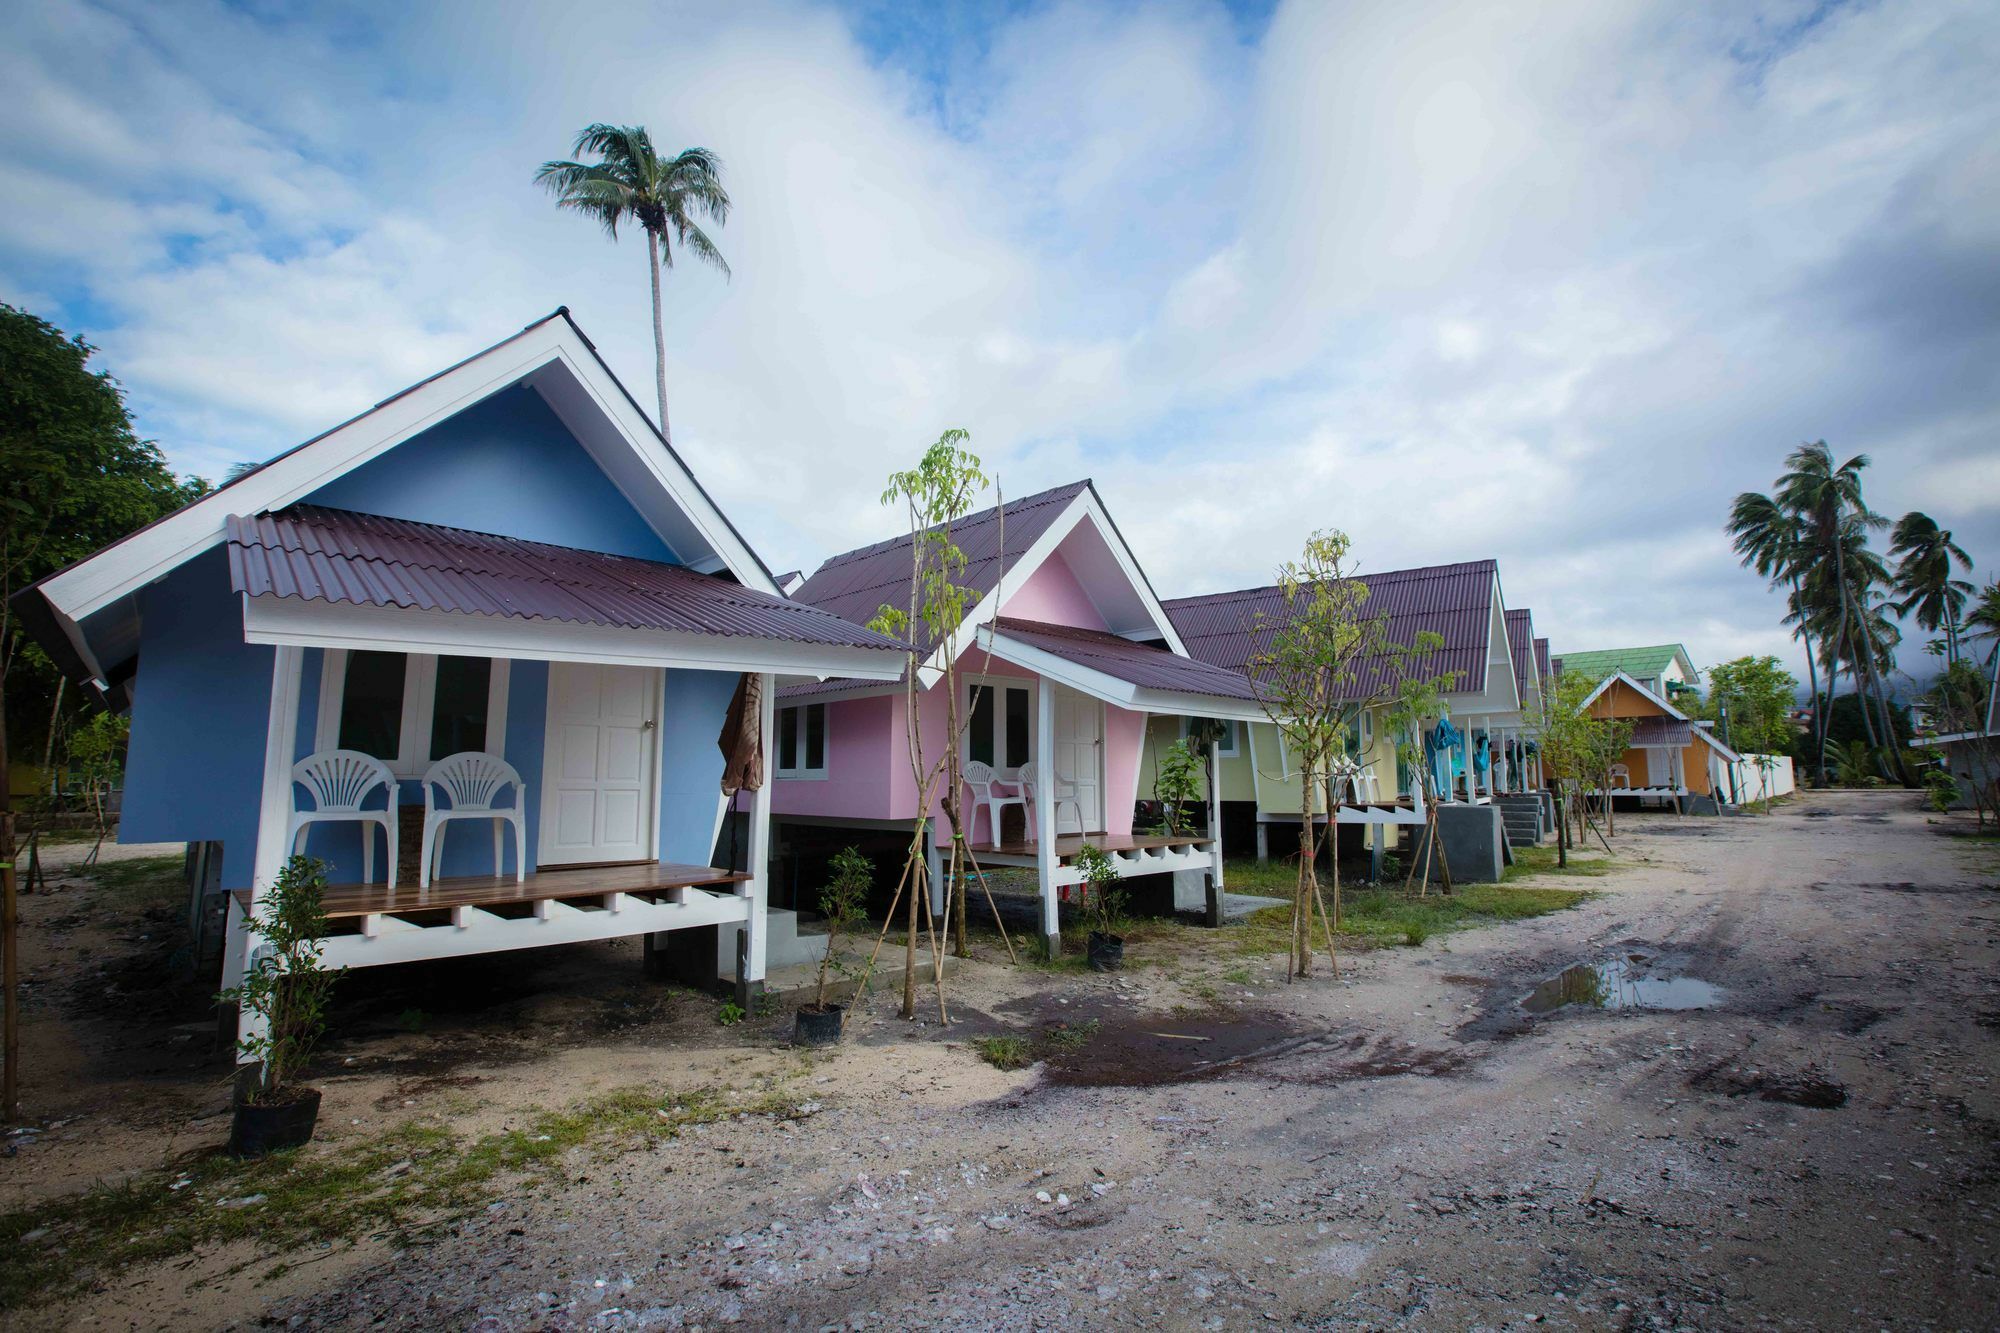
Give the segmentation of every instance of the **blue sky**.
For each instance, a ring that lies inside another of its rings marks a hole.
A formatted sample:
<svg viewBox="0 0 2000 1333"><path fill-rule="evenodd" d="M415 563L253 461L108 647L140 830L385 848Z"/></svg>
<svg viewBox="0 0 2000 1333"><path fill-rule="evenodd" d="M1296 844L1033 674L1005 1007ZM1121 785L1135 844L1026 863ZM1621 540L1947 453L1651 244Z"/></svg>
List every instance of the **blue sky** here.
<svg viewBox="0 0 2000 1333"><path fill-rule="evenodd" d="M1318 526L1347 529L1366 568L1499 557L1506 594L1563 648L1682 639L1702 665L1750 650L1795 656L1767 592L1732 560L1719 524L1735 491L1768 485L1790 446L1813 437L1871 457L1870 498L1890 514L1923 507L1960 535L1989 579L2000 569L2000 12L1990 4L1675 3L990 5L614 4L577 8L483 0L422 7L51 2L14 8L0 52L0 295L92 338L177 466L208 475L275 452L566 303L632 385L651 381L643 251L552 209L530 178L588 120L644 122L665 145L703 144L724 155L738 211L719 236L735 278L683 267L668 282L669 383L677 444L774 566L802 565L890 531L880 480L948 426L966 426L1013 496L1092 474L1161 590L1185 594L1261 582Z"/></svg>

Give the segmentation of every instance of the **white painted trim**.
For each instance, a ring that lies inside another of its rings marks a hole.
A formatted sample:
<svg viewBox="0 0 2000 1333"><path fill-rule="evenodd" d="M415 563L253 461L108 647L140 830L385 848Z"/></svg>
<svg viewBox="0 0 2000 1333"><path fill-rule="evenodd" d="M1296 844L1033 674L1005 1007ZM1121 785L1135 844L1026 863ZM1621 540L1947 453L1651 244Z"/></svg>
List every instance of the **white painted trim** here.
<svg viewBox="0 0 2000 1333"><path fill-rule="evenodd" d="M992 629L990 623L999 613L1002 599L1020 589L1081 522L1089 518L1152 620L1152 627L1176 656L1190 656L1166 612L1152 593L1134 558L1090 488L1086 487L1019 558L1006 568L996 587L984 596L952 634L939 643L919 667L919 677L929 688L942 674L945 664L979 642L979 631Z"/></svg>
<svg viewBox="0 0 2000 1333"><path fill-rule="evenodd" d="M990 626L980 626L981 648L992 656L1110 704L1135 712L1176 715L1191 715L1238 721L1267 720L1267 716L1256 703L1138 686L994 631Z"/></svg>
<svg viewBox="0 0 2000 1333"><path fill-rule="evenodd" d="M1036 785L1035 796L1036 868L1041 901L1043 935L1051 941L1060 940L1059 904L1056 895L1057 880L1055 791L1054 771L1050 765ZM1046 766L1053 753L1054 735L1054 700L1052 691L1038 688L1034 753L1042 757Z"/></svg>
<svg viewBox="0 0 2000 1333"><path fill-rule="evenodd" d="M752 899L695 888L686 892L682 901L648 902L623 894L617 911L588 910L554 899L535 900L533 915L513 920L475 907L464 914L464 922L422 927L387 913L378 920L376 934L342 934L328 937L323 944L323 960L329 967L362 967L590 941L750 920L755 905Z"/></svg>
<svg viewBox="0 0 2000 1333"><path fill-rule="evenodd" d="M832 737L829 720L822 725L822 764L816 768L808 767L801 763L789 769L780 766L778 756L782 753L775 741L770 752L771 770L775 777L782 780L823 781L828 779ZM786 712L796 712L794 746L796 755L802 762L806 754L806 709L820 707L824 719L826 701L817 698L794 703L778 703L774 705L780 724Z"/></svg>
<svg viewBox="0 0 2000 1333"><path fill-rule="evenodd" d="M1578 708L1587 708L1606 692L1615 681L1622 681L1646 699L1663 709L1672 719L1687 721L1687 716L1658 694L1619 668L1604 678L1580 704Z"/></svg>
<svg viewBox="0 0 2000 1333"><path fill-rule="evenodd" d="M422 384L401 393L232 484L197 501L47 580L41 591L62 615L75 622L135 592L224 539L226 517L283 508L444 420L532 375L559 366L613 425L679 508L744 586L776 594L768 575L675 460L566 319L550 318Z"/></svg>
<svg viewBox="0 0 2000 1333"><path fill-rule="evenodd" d="M245 641L253 643L601 663L735 672L754 671L891 680L899 676L903 654L887 651L503 617L312 602L286 597L245 598Z"/></svg>
<svg viewBox="0 0 2000 1333"><path fill-rule="evenodd" d="M398 778L418 780L438 756L429 756L430 733L435 719L437 654L404 653L406 660L402 715L399 731L399 753L394 756L378 756ZM319 752L338 748L339 727L344 706L344 682L349 649L322 649L313 748ZM509 658L490 658L485 752L504 758L511 669Z"/></svg>
<svg viewBox="0 0 2000 1333"><path fill-rule="evenodd" d="M738 884L739 895L747 889L746 928L748 942L743 980L753 982L765 979L768 949L768 912L771 814L774 784L767 767L766 780L753 792L748 835L747 868L753 877L746 885ZM759 744L768 761L773 752L776 685L772 673L763 676L759 717Z"/></svg>

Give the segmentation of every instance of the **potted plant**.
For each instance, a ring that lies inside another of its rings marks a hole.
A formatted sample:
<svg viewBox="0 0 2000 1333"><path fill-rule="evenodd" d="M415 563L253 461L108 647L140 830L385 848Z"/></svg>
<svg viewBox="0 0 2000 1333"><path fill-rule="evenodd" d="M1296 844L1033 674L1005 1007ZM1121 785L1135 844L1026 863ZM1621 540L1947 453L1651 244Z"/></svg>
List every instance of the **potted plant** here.
<svg viewBox="0 0 2000 1333"><path fill-rule="evenodd" d="M1088 966L1097 971L1109 971L1122 969L1124 940L1121 932L1125 925L1125 893L1116 886L1121 878L1117 865L1110 855L1094 845L1086 843L1073 858L1072 864L1082 875L1085 888L1085 906L1092 923L1087 945Z"/></svg>
<svg viewBox="0 0 2000 1333"><path fill-rule="evenodd" d="M831 881L820 890L819 905L827 925L827 945L818 972L816 996L812 1004L801 1006L795 1016L794 1043L809 1046L837 1045L843 1033L844 1008L827 1000L830 975L836 971L846 976L850 968L837 951L842 931L860 916L873 881L874 863L851 845L830 858Z"/></svg>
<svg viewBox="0 0 2000 1333"><path fill-rule="evenodd" d="M258 1067L254 1083L239 1084L229 1147L232 1156L252 1157L305 1144L312 1136L321 1099L320 1091L294 1082L324 1030L329 999L337 973L322 965L320 942L326 930L323 902L327 864L303 855L292 857L246 919L247 927L260 941L241 984L219 997L258 1019L239 1042L239 1054Z"/></svg>

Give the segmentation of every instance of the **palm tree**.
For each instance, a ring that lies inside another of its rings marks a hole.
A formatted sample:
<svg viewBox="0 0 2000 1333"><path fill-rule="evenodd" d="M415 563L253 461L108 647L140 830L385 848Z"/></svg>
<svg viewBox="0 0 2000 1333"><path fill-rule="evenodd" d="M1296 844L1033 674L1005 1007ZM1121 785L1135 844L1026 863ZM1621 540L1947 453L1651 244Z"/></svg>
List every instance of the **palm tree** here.
<svg viewBox="0 0 2000 1333"><path fill-rule="evenodd" d="M1897 522L1892 537L1891 554L1899 558L1894 577L1894 588L1903 599L1897 606L1902 615L1914 614L1919 627L1932 632L1944 628L1948 664L1957 661L1959 623L1967 600L1974 590L1971 582L1952 577L1953 564L1968 572L1973 568L1968 554L1953 541L1952 531L1942 529L1927 514L1912 511Z"/></svg>
<svg viewBox="0 0 2000 1333"><path fill-rule="evenodd" d="M729 275L729 266L696 219L704 215L718 225L726 223L731 201L721 181L722 161L706 148L690 148L669 159L659 158L644 127L591 124L577 136L572 153L596 155L598 162L548 161L537 171L535 180L555 195L559 206L580 211L600 222L615 241L619 222L634 219L646 233L651 286L660 430L669 438L660 270L673 267L673 243Z"/></svg>
<svg viewBox="0 0 2000 1333"><path fill-rule="evenodd" d="M1804 560L1803 523L1766 494L1747 491L1736 496L1727 529L1743 562L1777 586L1782 583L1789 587L1786 623L1794 625L1794 634L1805 648L1809 677L1809 694L1814 702L1814 726L1817 733L1818 773L1820 785L1825 785L1824 729L1829 709L1820 704L1817 660L1802 587Z"/></svg>
<svg viewBox="0 0 2000 1333"><path fill-rule="evenodd" d="M1875 636L1863 627L1868 619L1863 609L1869 591L1886 580L1886 570L1867 544L1869 531L1889 526L1887 520L1866 507L1861 477L1870 460L1859 454L1838 465L1824 440L1800 445L1787 458L1787 470L1780 478L1777 500L1784 509L1799 516L1803 526L1804 555L1810 562L1804 578L1806 601L1821 617L1823 642L1830 637L1832 652L1846 661L1855 676L1863 720L1873 742L1877 742L1871 697L1886 715ZM1904 768L1891 736L1887 758L1900 777Z"/></svg>

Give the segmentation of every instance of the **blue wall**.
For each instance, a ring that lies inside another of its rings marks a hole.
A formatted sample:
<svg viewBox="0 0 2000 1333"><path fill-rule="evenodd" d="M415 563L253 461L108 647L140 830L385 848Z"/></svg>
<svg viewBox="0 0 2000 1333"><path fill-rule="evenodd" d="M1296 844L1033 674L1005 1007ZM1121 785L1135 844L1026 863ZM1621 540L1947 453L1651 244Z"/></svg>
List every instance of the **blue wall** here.
<svg viewBox="0 0 2000 1333"><path fill-rule="evenodd" d="M467 409L312 493L309 503L671 563L681 563L605 475L536 392L517 385Z"/></svg>
<svg viewBox="0 0 2000 1333"><path fill-rule="evenodd" d="M670 671L666 673L665 712L659 730L664 762L660 798L663 861L706 866L712 853L723 760L718 741L739 676L733 673L706 671Z"/></svg>
<svg viewBox="0 0 2000 1333"><path fill-rule="evenodd" d="M240 889L251 883L274 649L244 644L240 598L230 591L225 552L205 552L141 594L142 637L121 835L124 841L216 840L224 844L223 887ZM533 391L516 387L476 405L314 493L314 503L664 561L675 557ZM659 732L665 771L659 796L663 854L670 862L705 863L710 859L722 760L716 742L737 678L730 673L679 671L667 675L667 707ZM511 664L505 755L529 784L526 812L529 868L536 859L549 665L518 659ZM331 862L334 883L360 878L360 834L352 824L314 829L306 850ZM491 873L491 826L467 821L448 835L445 874ZM294 758L314 749L323 652L306 650ZM405 781L398 799L421 806L418 784Z"/></svg>
<svg viewBox="0 0 2000 1333"><path fill-rule="evenodd" d="M202 554L139 594L144 628L140 667L135 684L120 841L221 841L224 845L223 887L244 887L251 881L275 649L244 643L240 602L230 589L225 552L219 548Z"/></svg>

